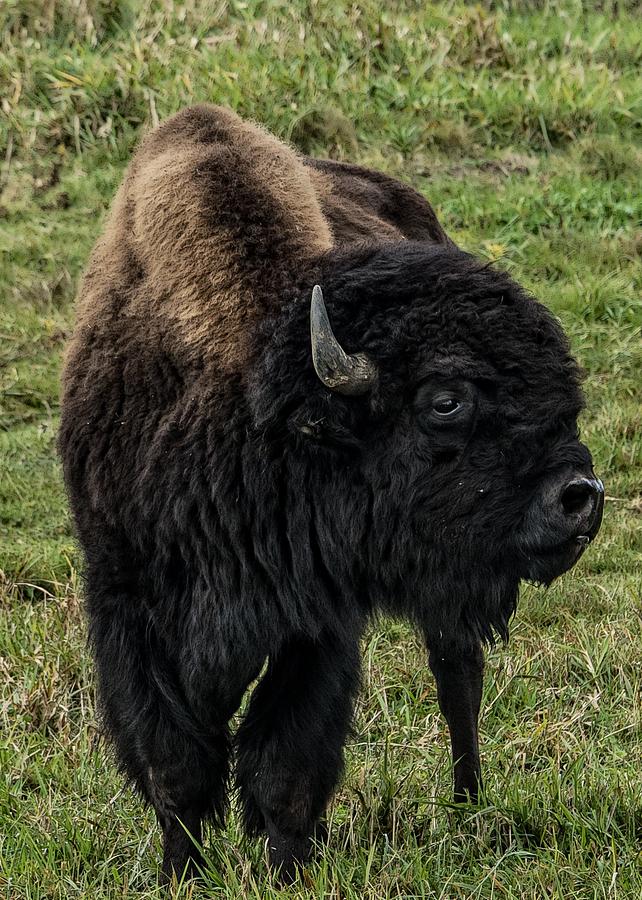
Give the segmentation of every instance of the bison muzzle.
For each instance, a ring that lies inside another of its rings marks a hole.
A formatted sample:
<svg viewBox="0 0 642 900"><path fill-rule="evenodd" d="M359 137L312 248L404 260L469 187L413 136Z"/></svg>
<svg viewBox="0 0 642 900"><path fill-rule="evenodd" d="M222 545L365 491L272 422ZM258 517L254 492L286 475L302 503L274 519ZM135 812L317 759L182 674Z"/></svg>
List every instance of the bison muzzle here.
<svg viewBox="0 0 642 900"><path fill-rule="evenodd" d="M80 287L77 322L65 362L60 447L69 496L85 558L86 602L104 725L123 771L155 809L164 833L164 876L197 865L202 820L224 821L231 764L246 831L267 834L272 865L288 880L307 856L340 773L360 675L359 642L368 621L378 612L410 620L423 636L452 742L456 800L476 799L481 782L477 740L484 644L506 636L522 579L547 584L575 563L599 529L604 493L576 427L583 403L578 369L556 318L505 274L455 247L424 198L400 182L359 166L304 158L266 132L221 108L200 106L180 112L146 137L130 165ZM260 676L234 736L228 727L249 685Z"/></svg>

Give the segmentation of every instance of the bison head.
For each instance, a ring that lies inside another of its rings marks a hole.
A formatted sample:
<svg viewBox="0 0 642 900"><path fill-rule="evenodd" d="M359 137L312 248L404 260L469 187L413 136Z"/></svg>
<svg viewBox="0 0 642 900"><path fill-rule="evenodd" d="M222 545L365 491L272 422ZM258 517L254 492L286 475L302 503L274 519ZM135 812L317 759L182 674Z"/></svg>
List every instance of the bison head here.
<svg viewBox="0 0 642 900"><path fill-rule="evenodd" d="M600 528L604 488L594 474L589 450L579 441L577 419L583 405L579 371L561 327L549 311L502 273L453 247L435 247L409 242L375 250L364 248L326 257L317 274L319 285L306 294L305 309L310 310L311 360L301 301L292 304L279 326L279 342L268 349L263 373L283 401L275 407L287 433L299 439L289 450L291 485L300 478L299 504L310 505L319 560L343 587L367 593L374 605L416 615L425 628L491 639L494 630L504 636L521 579L547 584L574 564Z"/></svg>

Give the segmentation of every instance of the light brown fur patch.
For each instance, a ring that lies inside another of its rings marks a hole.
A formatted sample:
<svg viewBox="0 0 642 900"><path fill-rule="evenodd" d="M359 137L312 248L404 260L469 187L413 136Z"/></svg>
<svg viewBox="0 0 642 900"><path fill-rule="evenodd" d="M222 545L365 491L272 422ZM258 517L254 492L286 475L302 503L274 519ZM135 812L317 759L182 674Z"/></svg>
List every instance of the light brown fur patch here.
<svg viewBox="0 0 642 900"><path fill-rule="evenodd" d="M148 134L135 154L116 197L103 234L95 248L80 289L77 328L67 356L71 365L75 350L109 328L158 344L186 362L232 374L243 370L251 354L250 337L255 326L327 250L359 241L395 241L409 239L449 242L428 202L412 188L380 173L349 164L304 158L262 128L221 107L203 105L185 109Z"/></svg>
<svg viewBox="0 0 642 900"><path fill-rule="evenodd" d="M112 308L115 291L120 293L123 313L139 320L145 328L155 324L164 331L174 331L192 353L213 360L225 371L238 370L246 359L249 328L279 296L269 289L276 272L294 271L332 246L331 231L321 211L308 171L294 151L256 125L243 121L231 111L214 107L196 107L178 114L143 140L115 200L103 237L97 244L80 293L79 322L87 325L105 314L105 303Z"/></svg>

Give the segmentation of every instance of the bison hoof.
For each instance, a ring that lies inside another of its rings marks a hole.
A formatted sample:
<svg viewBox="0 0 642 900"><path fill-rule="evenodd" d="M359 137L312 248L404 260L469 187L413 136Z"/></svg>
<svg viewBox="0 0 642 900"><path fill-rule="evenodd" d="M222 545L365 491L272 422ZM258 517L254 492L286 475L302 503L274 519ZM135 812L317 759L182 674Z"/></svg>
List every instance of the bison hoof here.
<svg viewBox="0 0 642 900"><path fill-rule="evenodd" d="M203 859L199 854L196 859L194 852L189 858L177 860L170 857L166 854L163 860L160 876L160 882L161 886L168 887L176 880L176 882L187 881L194 879L198 879L202 876L199 869L203 864Z"/></svg>
<svg viewBox="0 0 642 900"><path fill-rule="evenodd" d="M283 885L291 884L296 878L300 869L309 861L312 851L312 837L284 833L270 828L266 843L269 856L269 864L277 882Z"/></svg>

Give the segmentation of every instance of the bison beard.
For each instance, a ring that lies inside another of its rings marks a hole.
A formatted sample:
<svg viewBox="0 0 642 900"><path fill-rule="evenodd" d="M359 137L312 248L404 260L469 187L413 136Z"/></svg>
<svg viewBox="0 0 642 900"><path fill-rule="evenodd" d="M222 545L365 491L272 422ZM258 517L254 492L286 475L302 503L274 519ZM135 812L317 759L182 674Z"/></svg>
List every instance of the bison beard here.
<svg viewBox="0 0 642 900"><path fill-rule="evenodd" d="M86 561L86 604L105 727L123 771L155 809L164 832L164 876L197 864L202 821L225 818L232 743L235 778L247 833L267 833L271 862L287 880L306 857L339 777L359 679L359 642L368 621L381 611L414 622L425 637L440 706L451 730L456 799L475 799L481 782L477 739L484 643L506 636L521 579L548 582L572 565L599 528L603 494L575 425L582 403L576 366L554 317L503 273L482 265L451 244L423 197L390 178L355 166L306 160L258 128L216 107L196 107L174 117L146 138L131 165L80 288L77 324L65 365L60 446L68 491ZM233 740L228 725L248 687L265 669Z"/></svg>

